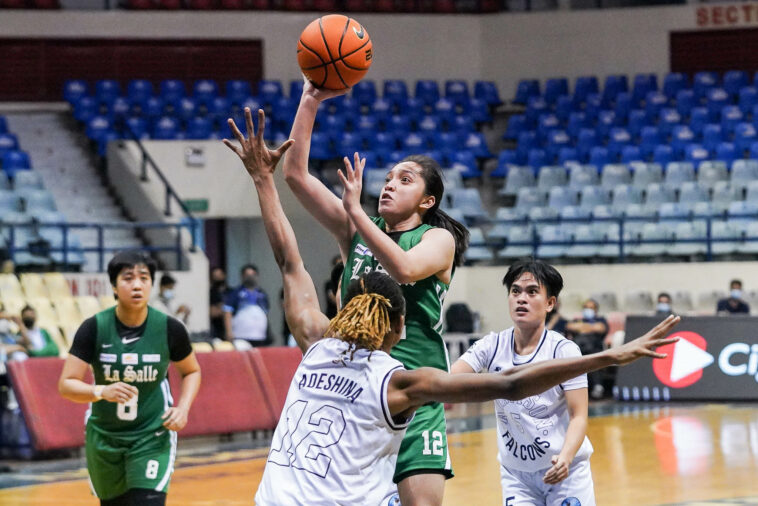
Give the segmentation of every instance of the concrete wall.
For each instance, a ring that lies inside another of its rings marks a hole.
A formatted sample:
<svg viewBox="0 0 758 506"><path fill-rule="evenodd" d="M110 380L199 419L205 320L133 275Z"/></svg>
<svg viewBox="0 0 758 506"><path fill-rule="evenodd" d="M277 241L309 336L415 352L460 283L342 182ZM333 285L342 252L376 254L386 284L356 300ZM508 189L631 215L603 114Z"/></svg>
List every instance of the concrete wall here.
<svg viewBox="0 0 758 506"><path fill-rule="evenodd" d="M518 79L526 77L546 78L557 75L572 77L585 74L634 73L644 71L662 73L668 71L668 33L673 30L698 29L698 5L576 11L551 11L538 13L473 15L424 15L358 14L358 18L370 34L374 43L375 59L368 77L374 79L401 78L413 81L420 78L445 79L490 79L497 81L504 96L512 96ZM6 11L0 18L0 33L4 37L56 37L231 38L261 38L264 45L264 74L267 78L288 80L300 77L295 56L296 41L303 28L318 15L311 13L251 12L171 12L71 11L60 12Z"/></svg>

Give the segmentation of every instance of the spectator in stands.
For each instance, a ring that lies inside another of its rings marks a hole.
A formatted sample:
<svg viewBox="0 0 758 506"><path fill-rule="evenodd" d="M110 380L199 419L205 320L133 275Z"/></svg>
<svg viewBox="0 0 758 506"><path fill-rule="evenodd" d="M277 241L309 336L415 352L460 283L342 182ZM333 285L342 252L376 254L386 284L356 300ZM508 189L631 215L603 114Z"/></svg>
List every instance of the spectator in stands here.
<svg viewBox="0 0 758 506"><path fill-rule="evenodd" d="M226 331L228 340L240 339L248 342L253 345L258 346L270 344L268 321L269 303L267 295L258 285L258 268L252 264L247 264L241 268L242 285L231 291L225 300L224 311Z"/></svg>
<svg viewBox="0 0 758 506"><path fill-rule="evenodd" d="M31 306L27 305L22 309L20 319L15 320L19 328L19 343L30 357L58 356L59 350L48 331L36 325L36 312Z"/></svg>
<svg viewBox="0 0 758 506"><path fill-rule="evenodd" d="M224 301L230 291L226 279L226 274L223 268L219 267L214 267L210 273L210 291L209 295L210 311L210 327L211 333L214 338L226 339L226 330L224 320Z"/></svg>
<svg viewBox="0 0 758 506"><path fill-rule="evenodd" d="M557 299L554 307L552 311L547 314L546 325L546 329L554 331L565 336L566 336L566 327L568 322L559 311L560 305L560 299Z"/></svg>
<svg viewBox="0 0 758 506"><path fill-rule="evenodd" d="M325 282L324 289L326 302L325 315L330 319L336 316L338 309L337 302L338 286L344 267L340 256L338 254L332 258L332 270L329 279Z"/></svg>
<svg viewBox="0 0 758 506"><path fill-rule="evenodd" d="M656 312L656 316L667 316L672 313L672 300L670 295L666 292L660 292L657 297Z"/></svg>
<svg viewBox="0 0 758 506"><path fill-rule="evenodd" d="M19 321L17 317L5 311L4 305L0 302L0 375L5 375L5 370L4 363L8 360L22 360L27 358L26 351L24 347L17 343L15 334L12 329L12 324Z"/></svg>
<svg viewBox="0 0 758 506"><path fill-rule="evenodd" d="M579 347L583 355L587 355L603 350L605 337L608 332L608 325L606 319L598 315L599 305L594 299L589 299L583 303L582 317L566 324L567 337L573 340ZM594 399L599 399L603 397L605 393L605 388L603 384L604 375L596 371L588 374L588 379L590 391L590 396Z"/></svg>
<svg viewBox="0 0 758 506"><path fill-rule="evenodd" d="M742 298L742 282L738 279L733 279L730 283L730 293L729 297L719 300L717 304L717 314L721 315L736 314L749 314L750 310L749 306Z"/></svg>
<svg viewBox="0 0 758 506"><path fill-rule="evenodd" d="M153 307L167 314L176 318L181 321L186 325L188 319L191 311L188 306L181 304L177 306L175 299L175 295L176 279L168 273L164 273L159 282L159 290L157 298L152 303Z"/></svg>

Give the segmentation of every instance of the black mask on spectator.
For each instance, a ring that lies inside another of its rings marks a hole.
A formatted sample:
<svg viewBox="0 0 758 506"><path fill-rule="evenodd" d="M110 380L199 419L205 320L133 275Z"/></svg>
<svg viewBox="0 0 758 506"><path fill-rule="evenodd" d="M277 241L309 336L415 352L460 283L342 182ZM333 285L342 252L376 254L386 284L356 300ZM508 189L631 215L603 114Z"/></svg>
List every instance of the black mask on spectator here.
<svg viewBox="0 0 758 506"><path fill-rule="evenodd" d="M23 318L22 321L25 327L30 328L31 328L34 326L35 320L34 318Z"/></svg>

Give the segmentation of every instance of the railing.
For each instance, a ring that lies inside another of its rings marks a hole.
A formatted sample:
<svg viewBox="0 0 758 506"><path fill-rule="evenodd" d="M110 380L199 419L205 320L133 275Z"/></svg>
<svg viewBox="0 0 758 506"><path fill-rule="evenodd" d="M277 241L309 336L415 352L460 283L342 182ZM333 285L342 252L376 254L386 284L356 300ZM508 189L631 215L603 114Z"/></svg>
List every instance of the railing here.
<svg viewBox="0 0 758 506"><path fill-rule="evenodd" d="M139 246L140 250L152 252L167 252L175 254L177 269L181 269L184 263L181 229L188 229L191 237L191 251L196 247L195 243L197 220L184 223L140 222L116 222L108 223L76 222L46 223L32 222L20 224L0 223L6 240L7 248L10 259L16 261L19 253L28 253L35 256L40 261L48 259L51 264L58 263L65 267L79 263L79 253L98 252L98 271L105 271L108 254L124 249L107 245L105 239L105 231L111 229L130 229L136 231L148 229L166 229L166 236L172 239L170 244L145 246ZM97 245L83 247L78 238L74 238L70 235L72 230L83 230L94 228L97 232ZM50 234L40 233L47 230L60 231L60 241L50 241ZM53 261L50 253L62 253L61 262Z"/></svg>
<svg viewBox="0 0 758 506"><path fill-rule="evenodd" d="M645 244L704 244L706 248L705 257L706 261L712 261L714 254L713 249L714 243L747 243L758 242L758 236L750 236L745 233L738 236L728 237L713 237L713 223L731 220L750 221L758 221L758 214L733 214L726 213L717 215L692 215L688 217L614 217L592 218L565 218L496 220L496 224L531 225L531 239L527 241L513 241L506 239L500 247L507 246L531 246L533 256L538 257L538 249L543 246L563 246L568 247L576 245L597 246L618 245L618 261L624 262L628 253L628 248ZM602 222L618 224L618 239L605 237L601 240L570 240L560 241L542 240L538 225L553 225L570 224L589 225ZM685 238L646 239L641 237L630 238L625 235L625 228L630 223L705 223L705 235L701 237Z"/></svg>

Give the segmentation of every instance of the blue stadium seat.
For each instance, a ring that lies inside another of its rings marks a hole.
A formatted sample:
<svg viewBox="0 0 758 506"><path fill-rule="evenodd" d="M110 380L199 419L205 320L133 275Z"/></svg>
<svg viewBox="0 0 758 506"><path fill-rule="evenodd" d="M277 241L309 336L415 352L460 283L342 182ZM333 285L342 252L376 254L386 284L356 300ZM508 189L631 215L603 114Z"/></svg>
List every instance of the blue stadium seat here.
<svg viewBox="0 0 758 506"><path fill-rule="evenodd" d="M362 106L367 106L372 104L376 99L378 95L377 94L376 84L373 80L363 79L354 85L352 89L352 97Z"/></svg>
<svg viewBox="0 0 758 506"><path fill-rule="evenodd" d="M758 90L752 86L746 86L739 91L738 98L738 105L745 116L752 114L754 109L758 103Z"/></svg>
<svg viewBox="0 0 758 506"><path fill-rule="evenodd" d="M427 134L433 134L441 130L440 127L440 122L437 117L430 115L426 115L421 118L417 123L418 131L423 132Z"/></svg>
<svg viewBox="0 0 758 506"><path fill-rule="evenodd" d="M467 151L456 151L451 164L451 167L459 171L464 179L481 177L481 172L478 168L476 160L473 154Z"/></svg>
<svg viewBox="0 0 758 506"><path fill-rule="evenodd" d="M97 114L99 108L95 99L87 96L82 96L74 105L74 118L81 123L85 123Z"/></svg>
<svg viewBox="0 0 758 506"><path fill-rule="evenodd" d="M693 132L698 136L702 135L703 128L709 123L709 115L708 110L704 107L694 107L691 111L690 116L690 120L689 125Z"/></svg>
<svg viewBox="0 0 758 506"><path fill-rule="evenodd" d="M549 161L553 161L557 159L558 152L563 148L571 147L571 137L563 130L557 129L551 131L548 135L546 146L546 151Z"/></svg>
<svg viewBox="0 0 758 506"><path fill-rule="evenodd" d="M547 103L541 96L537 96L529 98L526 110L525 111L526 125L531 128L536 126L540 116L550 111L549 105Z"/></svg>
<svg viewBox="0 0 758 506"><path fill-rule="evenodd" d="M5 172L8 177L13 178L16 172L23 170L31 170L31 164L29 156L26 151L18 150L9 150L2 155L0 162L3 172Z"/></svg>
<svg viewBox="0 0 758 506"><path fill-rule="evenodd" d="M32 170L18 172L16 175L13 183L14 189L18 190L24 188L43 189L43 184L42 179L39 173ZM9 182L5 173L0 173L0 188L5 189L9 189Z"/></svg>
<svg viewBox="0 0 758 506"><path fill-rule="evenodd" d="M121 86L116 80L108 79L96 80L94 97L98 103L107 103L111 102L121 94Z"/></svg>
<svg viewBox="0 0 758 506"><path fill-rule="evenodd" d="M496 106L502 103L497 86L494 81L483 81L477 80L474 85L474 97L485 102L489 106Z"/></svg>
<svg viewBox="0 0 758 506"><path fill-rule="evenodd" d="M470 116L475 123L487 123L493 120L488 104L482 100L475 98L471 98L464 107L464 113Z"/></svg>
<svg viewBox="0 0 758 506"><path fill-rule="evenodd" d="M479 132L470 132L465 138L463 144L465 149L469 150L476 158L489 158L493 156L488 147L483 133Z"/></svg>
<svg viewBox="0 0 758 506"><path fill-rule="evenodd" d="M351 158L353 153L357 152L362 153L364 150L364 140L362 135L354 132L344 132L344 131L336 136L332 135L331 138L334 139L337 145L337 156L347 156Z"/></svg>
<svg viewBox="0 0 758 506"><path fill-rule="evenodd" d="M567 251L571 244L571 237L568 233L567 226L549 225L544 227L540 234L540 244L537 249L537 257L551 259L558 258L566 256Z"/></svg>
<svg viewBox="0 0 758 506"><path fill-rule="evenodd" d="M650 183L645 189L645 206L654 209L661 204L667 202L676 202L676 195L674 187L665 184L655 183Z"/></svg>
<svg viewBox="0 0 758 506"><path fill-rule="evenodd" d="M113 119L114 122L120 122L124 120L129 114L132 107L134 105L122 97L117 97L114 101L109 104L107 108L108 110L108 116Z"/></svg>
<svg viewBox="0 0 758 506"><path fill-rule="evenodd" d="M716 146L715 154L714 158L717 160L726 162L726 164L731 165L734 160L741 157L738 153L734 143L730 142L723 142Z"/></svg>
<svg viewBox="0 0 758 506"><path fill-rule="evenodd" d="M719 120L721 110L724 106L728 105L730 101L729 94L722 88L714 88L708 91L706 105L708 112L710 121L715 122Z"/></svg>
<svg viewBox="0 0 758 506"><path fill-rule="evenodd" d="M668 97L664 93L657 91L650 91L645 97L644 101L645 105L645 110L650 117L658 117L660 110L666 106L668 102Z"/></svg>
<svg viewBox="0 0 758 506"><path fill-rule="evenodd" d="M689 118L692 108L696 106L697 104L696 98L694 92L690 89L684 89L677 92L676 97L676 108L680 115L684 118Z"/></svg>
<svg viewBox="0 0 758 506"><path fill-rule="evenodd" d="M613 163L619 160L622 149L632 143L632 136L626 128L620 127L615 127L610 129L607 147L609 159ZM598 163L590 161L590 163Z"/></svg>
<svg viewBox="0 0 758 506"><path fill-rule="evenodd" d="M201 117L195 117L188 123L185 134L185 138L188 139L199 140L211 138L213 133L213 124L209 119Z"/></svg>
<svg viewBox="0 0 758 506"><path fill-rule="evenodd" d="M63 97L69 104L73 105L81 98L89 94L89 87L86 81L78 79L73 79L64 81Z"/></svg>
<svg viewBox="0 0 758 506"><path fill-rule="evenodd" d="M440 97L439 86L437 81L433 80L418 80L416 83L414 97L421 100L424 104L431 105L435 103Z"/></svg>
<svg viewBox="0 0 758 506"><path fill-rule="evenodd" d="M634 109L630 111L628 121L627 128L632 136L636 139L640 138L641 131L643 127L652 125L649 115L643 109Z"/></svg>
<svg viewBox="0 0 758 506"><path fill-rule="evenodd" d="M676 158L674 152L673 148L668 145L663 144L656 146L653 152L653 162L664 165L672 161Z"/></svg>
<svg viewBox="0 0 758 506"><path fill-rule="evenodd" d="M206 105L207 111L207 117L211 123L216 122L219 124L223 124L233 114L233 107L228 98L221 96L216 96L211 102ZM257 109L251 108L251 113L253 117L253 121L257 124ZM251 105L246 100L243 104Z"/></svg>
<svg viewBox="0 0 758 506"><path fill-rule="evenodd" d="M715 152L716 146L724 140L721 126L718 124L708 124L703 128L702 139L702 146L711 153Z"/></svg>
<svg viewBox="0 0 758 506"><path fill-rule="evenodd" d="M671 162L666 165L665 183L676 186L688 181L695 181L695 172L693 163L685 162Z"/></svg>
<svg viewBox="0 0 758 506"><path fill-rule="evenodd" d="M736 97L739 93L740 89L751 84L747 72L739 70L732 70L724 73L723 82L723 86L726 92L730 94L732 97Z"/></svg>
<svg viewBox="0 0 758 506"><path fill-rule="evenodd" d="M383 98L394 105L399 107L406 103L408 98L408 92L406 83L402 80L385 80L383 84Z"/></svg>
<svg viewBox="0 0 758 506"><path fill-rule="evenodd" d="M734 139L736 150L739 158L749 151L751 145L758 140L758 136L755 128L752 123L743 122L736 125Z"/></svg>
<svg viewBox="0 0 758 506"><path fill-rule="evenodd" d="M558 186L550 189L548 199L548 206L558 210L563 207L579 205L579 193L578 189L567 186Z"/></svg>
<svg viewBox="0 0 758 506"><path fill-rule="evenodd" d="M375 116L368 114L363 114L353 118L354 124L353 126L355 131L363 135L370 135L378 130L378 122Z"/></svg>
<svg viewBox="0 0 758 506"><path fill-rule="evenodd" d="M456 114L456 106L452 101L446 98L442 98L434 103L434 113L439 120L444 123L447 129L450 129L454 122L454 118Z"/></svg>
<svg viewBox="0 0 758 506"><path fill-rule="evenodd" d="M581 163L581 158L577 149L572 147L563 147L558 150L557 165L565 165L569 163Z"/></svg>
<svg viewBox="0 0 758 506"><path fill-rule="evenodd" d="M146 118L151 121L155 121L159 118L165 114L166 103L163 99L156 97L151 97L144 105L142 111L142 116Z"/></svg>
<svg viewBox="0 0 758 506"><path fill-rule="evenodd" d="M596 129L601 138L606 138L609 134L611 129L619 125L622 121L618 117L615 111L605 110L599 111Z"/></svg>
<svg viewBox="0 0 758 506"><path fill-rule="evenodd" d="M284 95L283 90L283 85L281 81L277 80L264 79L258 82L258 99L264 104L269 105L274 103Z"/></svg>
<svg viewBox="0 0 758 506"><path fill-rule="evenodd" d="M708 189L709 186L703 182L699 181L697 182L689 181L681 184L679 192L679 202L690 205L691 206L698 202L706 202L710 201Z"/></svg>
<svg viewBox="0 0 758 506"><path fill-rule="evenodd" d="M213 80L207 79L196 80L193 86L193 97L197 103L207 105L211 103L213 99L219 95L219 89L218 84Z"/></svg>
<svg viewBox="0 0 758 506"><path fill-rule="evenodd" d="M695 142L695 134L689 126L685 125L677 125L672 129L671 144L670 144L678 158L682 158L684 155L684 150L687 145Z"/></svg>
<svg viewBox="0 0 758 506"><path fill-rule="evenodd" d="M713 72L704 72L698 72L694 75L693 84L693 91L698 99L702 99L706 97L710 89L716 88L719 84L719 77L717 73Z"/></svg>
<svg viewBox="0 0 758 506"><path fill-rule="evenodd" d="M411 132L411 133L400 139L403 149L408 151L415 152L420 152L426 150L429 146L426 137L420 133L416 132Z"/></svg>
<svg viewBox="0 0 758 506"><path fill-rule="evenodd" d="M313 132L311 142L310 157L316 160L322 161L331 159L335 157L335 154L332 145L330 136L326 133L320 132Z"/></svg>
<svg viewBox="0 0 758 506"><path fill-rule="evenodd" d="M0 156L9 151L18 149L18 142L17 138L14 134L10 133L2 133L0 136Z"/></svg>
<svg viewBox="0 0 758 506"><path fill-rule="evenodd" d="M600 146L596 146L591 149L589 155L589 164L593 165L597 167L601 167L607 164L611 163L611 158L609 152L609 150L604 147Z"/></svg>
<svg viewBox="0 0 758 506"><path fill-rule="evenodd" d="M22 199L25 211L28 212L33 209L51 211L56 211L57 209L52 193L45 189L25 188L26 189L17 190L16 192Z"/></svg>
<svg viewBox="0 0 758 506"><path fill-rule="evenodd" d="M253 96L251 82L244 80L228 80L225 84L225 95L231 104L239 105L248 97Z"/></svg>
<svg viewBox="0 0 758 506"><path fill-rule="evenodd" d="M150 81L143 79L133 79L128 82L126 95L129 101L133 103L145 103L153 94L153 86Z"/></svg>
<svg viewBox="0 0 758 506"><path fill-rule="evenodd" d="M518 82L516 93L513 102L517 104L526 105L531 98L540 96L540 90L539 81L535 79L523 79Z"/></svg>
<svg viewBox="0 0 758 506"><path fill-rule="evenodd" d="M409 118L403 115L397 114L399 115L393 115L390 120L390 125L388 131L392 132L399 138L407 136L410 132L410 122Z"/></svg>
<svg viewBox="0 0 758 506"><path fill-rule="evenodd" d="M537 187L548 192L551 188L561 186L566 186L568 182L568 177L567 170L561 166L545 166L540 169L537 180Z"/></svg>
<svg viewBox="0 0 758 506"><path fill-rule="evenodd" d="M732 138L737 124L743 121L743 115L740 108L738 106L728 105L721 110L721 122L722 132L725 139L728 139Z"/></svg>
<svg viewBox="0 0 758 506"><path fill-rule="evenodd" d="M597 94L599 90L597 77L593 76L581 76L576 78L573 97L575 102L580 104L585 102L586 99L589 94Z"/></svg>
<svg viewBox="0 0 758 506"><path fill-rule="evenodd" d="M672 131L681 121L681 116L677 110L673 108L662 108L659 114L659 118L658 125L660 133L664 136L670 135Z"/></svg>
<svg viewBox="0 0 758 506"><path fill-rule="evenodd" d="M559 96L568 95L568 80L562 76L558 78L551 78L546 80L543 96L545 100L548 104L554 104Z"/></svg>
<svg viewBox="0 0 758 506"><path fill-rule="evenodd" d="M642 154L646 159L652 159L653 153L657 145L661 144L662 138L657 127L653 126L646 126L641 129L640 136L640 142L639 146Z"/></svg>
<svg viewBox="0 0 758 506"><path fill-rule="evenodd" d="M151 137L157 140L174 140L180 137L179 134L179 123L175 118L164 116L157 121L154 126Z"/></svg>
<svg viewBox="0 0 758 506"><path fill-rule="evenodd" d="M537 140L536 132L532 131L524 131L519 134L516 150L516 162L520 164L527 164L528 155L530 150L538 148L540 144Z"/></svg>
<svg viewBox="0 0 758 506"><path fill-rule="evenodd" d="M583 111L585 114L588 122L592 123L596 120L599 112L603 108L600 96L597 94L590 94L587 98L584 107Z"/></svg>
<svg viewBox="0 0 758 506"><path fill-rule="evenodd" d="M471 99L467 82L463 80L447 80L445 83L445 97L457 104L461 105L467 103Z"/></svg>
<svg viewBox="0 0 758 506"><path fill-rule="evenodd" d="M507 127L502 139L509 140L515 140L519 137L517 136L526 129L526 119L524 115L520 114L515 114L509 117Z"/></svg>
<svg viewBox="0 0 758 506"><path fill-rule="evenodd" d="M543 149L535 148L528 151L528 156L527 163L536 173L542 166L549 165L547 155Z"/></svg>
<svg viewBox="0 0 758 506"><path fill-rule="evenodd" d="M160 97L167 102L174 102L186 97L186 89L184 84L182 81L174 79L162 80L160 86Z"/></svg>
<svg viewBox="0 0 758 506"><path fill-rule="evenodd" d="M577 139L580 131L584 128L589 128L591 125L587 118L586 113L578 111L573 111L569 116L566 125L566 131L573 139Z"/></svg>
<svg viewBox="0 0 758 506"><path fill-rule="evenodd" d="M85 134L89 139L96 141L104 135L104 134L112 129L111 121L106 116L95 116L86 123Z"/></svg>
<svg viewBox="0 0 758 506"><path fill-rule="evenodd" d="M534 187L535 184L534 171L529 167L513 165L509 167L506 174L506 178L504 186L498 193L501 195L517 195L522 188Z"/></svg>
<svg viewBox="0 0 758 506"><path fill-rule="evenodd" d="M472 119L467 116L459 115L454 118L454 122L453 127L451 130L461 135L467 134L471 132L475 132L476 128Z"/></svg>
<svg viewBox="0 0 758 506"><path fill-rule="evenodd" d="M180 118L184 121L188 121L192 118L199 114L197 105L195 101L192 97L184 97L174 103L174 115ZM163 100L158 98L152 98L148 100L148 104L153 104L149 107L153 108L157 105L157 110L149 114L146 114L147 117L157 117L162 115L163 105ZM223 118L224 124L227 118Z"/></svg>
<svg viewBox="0 0 758 506"><path fill-rule="evenodd" d="M298 79L294 80L291 80L289 85L288 96L292 102L299 102L300 98L301 98L304 86L304 82L303 79Z"/></svg>
<svg viewBox="0 0 758 506"><path fill-rule="evenodd" d="M608 75L605 80L601 100L604 107L611 107L615 102L617 95L622 92L628 92L628 81L626 75Z"/></svg>
<svg viewBox="0 0 758 506"><path fill-rule="evenodd" d="M632 96L633 102L637 105L641 104L646 97L650 92L658 90L657 77L655 74L646 74L642 73L640 74L636 74L634 78L634 83Z"/></svg>
<svg viewBox="0 0 758 506"><path fill-rule="evenodd" d="M488 216L483 206L478 188L455 188L450 191L450 199L453 208L461 209L466 219L478 220L487 219Z"/></svg>
<svg viewBox="0 0 758 506"><path fill-rule="evenodd" d="M562 123L566 123L570 114L575 111L573 104L572 98L567 95L563 95L558 97L555 104L554 109L555 114Z"/></svg>
<svg viewBox="0 0 758 506"><path fill-rule="evenodd" d="M6 117L1 115L0 116L0 134L3 134L8 132L7 123Z"/></svg>
<svg viewBox="0 0 758 506"><path fill-rule="evenodd" d="M601 186L607 189L611 189L618 185L626 185L631 183L631 173L628 167L622 163L623 164L611 164L603 166L601 177Z"/></svg>
<svg viewBox="0 0 758 506"><path fill-rule="evenodd" d="M560 128L560 121L556 115L551 113L547 113L540 116L538 123L537 130L538 140L542 143L546 142L551 131Z"/></svg>
<svg viewBox="0 0 758 506"><path fill-rule="evenodd" d="M663 82L663 86L662 90L663 92L669 100L674 100L680 91L688 88L688 80L686 74L682 73L673 73L673 72L665 75Z"/></svg>
<svg viewBox="0 0 758 506"><path fill-rule="evenodd" d="M613 111L615 114L615 124L618 125L623 124L627 119L632 109L640 106L634 103L632 96L629 93L623 92L617 95L615 105Z"/></svg>
<svg viewBox="0 0 758 506"><path fill-rule="evenodd" d="M586 186L594 186L599 184L599 176L596 166L590 165L576 165L569 168L569 186L580 189Z"/></svg>
<svg viewBox="0 0 758 506"><path fill-rule="evenodd" d="M645 188L652 183L661 183L663 180L663 171L660 163L647 163L645 164L635 164L634 171L633 169L632 183L635 187L641 188Z"/></svg>
<svg viewBox="0 0 758 506"><path fill-rule="evenodd" d="M394 106L390 100L382 98L377 98L371 105L370 109L372 114L376 117L382 128L386 128L394 111Z"/></svg>
<svg viewBox="0 0 758 506"><path fill-rule="evenodd" d="M581 129L578 136L576 145L580 158L584 161L588 161L590 151L595 147L600 145L601 141L596 130L592 129Z"/></svg>

